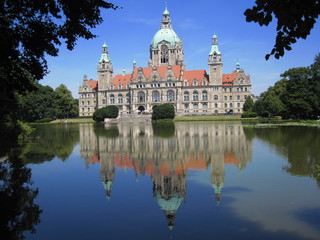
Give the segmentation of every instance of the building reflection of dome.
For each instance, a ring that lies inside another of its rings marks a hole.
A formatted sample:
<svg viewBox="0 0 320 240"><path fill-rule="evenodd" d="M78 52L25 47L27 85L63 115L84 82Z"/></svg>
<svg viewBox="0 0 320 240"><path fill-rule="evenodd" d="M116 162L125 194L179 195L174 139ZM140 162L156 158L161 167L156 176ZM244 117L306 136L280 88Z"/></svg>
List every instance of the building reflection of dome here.
<svg viewBox="0 0 320 240"><path fill-rule="evenodd" d="M105 190L106 196L108 200L111 198L111 190L113 181L108 181L106 182L102 182L103 186Z"/></svg>
<svg viewBox="0 0 320 240"><path fill-rule="evenodd" d="M184 200L184 198L182 197L180 197L178 193L174 193L173 196L167 199L162 197L160 193L157 193L155 197L156 200L162 210L164 210L164 212L168 222L168 226L170 230L172 230L174 226L175 215L177 210L181 204Z"/></svg>

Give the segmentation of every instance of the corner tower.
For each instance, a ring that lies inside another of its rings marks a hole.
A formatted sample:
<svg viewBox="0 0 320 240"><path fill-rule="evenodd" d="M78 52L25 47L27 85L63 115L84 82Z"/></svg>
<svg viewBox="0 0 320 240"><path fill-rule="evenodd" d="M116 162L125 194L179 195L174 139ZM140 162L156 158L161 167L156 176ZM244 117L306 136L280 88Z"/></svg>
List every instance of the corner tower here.
<svg viewBox="0 0 320 240"><path fill-rule="evenodd" d="M98 64L98 70L97 68L98 78L98 87L99 91L108 89L112 80L113 69L111 60L110 59L108 53L108 46L104 43L102 47L102 52L100 60Z"/></svg>
<svg viewBox="0 0 320 240"><path fill-rule="evenodd" d="M161 24L160 29L154 36L151 43L150 48L150 52L149 67L157 66L172 65L184 65L184 55L182 43L181 39L177 35L172 28L170 14L166 6L164 11Z"/></svg>
<svg viewBox="0 0 320 240"><path fill-rule="evenodd" d="M221 52L219 51L218 44L217 36L215 35L213 35L212 40L212 45L211 50L209 54L208 67L209 65L209 77L210 85L221 85L222 83L222 61Z"/></svg>

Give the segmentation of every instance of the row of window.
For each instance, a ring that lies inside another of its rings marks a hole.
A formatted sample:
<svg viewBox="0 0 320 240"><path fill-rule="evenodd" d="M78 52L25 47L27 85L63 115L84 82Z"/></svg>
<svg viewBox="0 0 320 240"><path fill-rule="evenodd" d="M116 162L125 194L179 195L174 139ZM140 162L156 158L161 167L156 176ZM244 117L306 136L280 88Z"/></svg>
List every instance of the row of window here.
<svg viewBox="0 0 320 240"><path fill-rule="evenodd" d="M248 88L246 87L243 88L243 87L239 88L236 88L236 92L247 92ZM231 93L233 88L228 88L224 88L224 92L227 92L228 90L229 89L229 93L230 91Z"/></svg>

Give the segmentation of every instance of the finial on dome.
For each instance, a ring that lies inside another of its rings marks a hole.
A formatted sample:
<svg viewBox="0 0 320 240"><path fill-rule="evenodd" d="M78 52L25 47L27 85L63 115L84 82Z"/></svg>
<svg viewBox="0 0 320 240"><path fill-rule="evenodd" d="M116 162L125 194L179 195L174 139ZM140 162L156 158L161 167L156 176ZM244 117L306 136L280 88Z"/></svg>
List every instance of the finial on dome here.
<svg viewBox="0 0 320 240"><path fill-rule="evenodd" d="M165 2L165 9L163 13L163 15L169 15L169 12L167 8L167 2Z"/></svg>

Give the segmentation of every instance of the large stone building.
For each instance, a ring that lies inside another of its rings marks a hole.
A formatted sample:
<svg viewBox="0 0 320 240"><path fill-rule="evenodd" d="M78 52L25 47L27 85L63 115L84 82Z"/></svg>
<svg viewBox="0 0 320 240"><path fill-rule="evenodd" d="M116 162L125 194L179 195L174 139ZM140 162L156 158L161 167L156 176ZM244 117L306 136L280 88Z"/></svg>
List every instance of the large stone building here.
<svg viewBox="0 0 320 240"><path fill-rule="evenodd" d="M166 8L163 14L160 30L154 36L150 45L150 57L148 61L148 67L137 67L134 61L132 73L128 74L121 74L113 76L113 68L111 59L108 52L108 47L105 43L102 47L102 52L97 71L98 75L98 81L89 80L85 74L83 81L79 89L79 112L80 116L88 116L93 114L96 109L110 105L117 105L121 114L133 114L141 112L152 112L153 107L165 103L169 103L173 105L177 115L205 115L231 113L242 113L243 104L251 91L250 77L241 69L239 63L236 64L236 68L231 74L223 74L222 71L223 64L221 51L219 49L217 36L213 35L211 48L208 61L208 72L205 70L186 70L184 62L184 53L182 41L173 30L169 12Z"/></svg>

